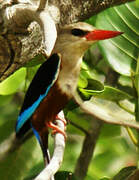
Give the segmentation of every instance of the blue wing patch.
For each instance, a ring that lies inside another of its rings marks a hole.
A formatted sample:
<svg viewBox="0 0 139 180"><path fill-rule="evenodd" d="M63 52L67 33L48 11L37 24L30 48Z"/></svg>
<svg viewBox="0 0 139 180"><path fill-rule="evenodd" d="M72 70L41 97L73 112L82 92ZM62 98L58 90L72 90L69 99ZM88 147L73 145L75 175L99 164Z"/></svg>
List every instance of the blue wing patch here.
<svg viewBox="0 0 139 180"><path fill-rule="evenodd" d="M40 95L40 97L28 108L23 111L18 117L17 122L18 122L16 126L16 132L18 132L22 126L23 126L27 119L29 119L36 109L40 103L44 98L47 94L51 86L50 85L47 89L46 93L42 95Z"/></svg>
<svg viewBox="0 0 139 180"><path fill-rule="evenodd" d="M31 123L31 125L33 132L35 135L40 144L41 144L41 139L39 134L32 125Z"/></svg>
<svg viewBox="0 0 139 180"><path fill-rule="evenodd" d="M53 85L57 78L59 72L60 62L60 55L58 54L54 54L49 58L41 65L33 79L29 87L25 96L24 102L17 120L16 127L16 134L17 136L21 136L25 134L31 127L29 122L28 121L29 119L35 111L37 107L38 107L40 103L47 95L50 89Z"/></svg>

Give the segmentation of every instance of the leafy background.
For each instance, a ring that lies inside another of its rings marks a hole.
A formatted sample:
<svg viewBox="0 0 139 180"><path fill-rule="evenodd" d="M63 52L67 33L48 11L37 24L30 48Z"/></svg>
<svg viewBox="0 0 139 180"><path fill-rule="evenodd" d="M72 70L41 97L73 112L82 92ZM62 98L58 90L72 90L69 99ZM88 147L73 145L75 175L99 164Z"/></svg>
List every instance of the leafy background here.
<svg viewBox="0 0 139 180"><path fill-rule="evenodd" d="M87 22L95 26L100 29L118 30L124 32L122 35L113 39L102 41L96 45L91 47L85 54L79 79L78 86L78 90L82 98L87 102L91 102L92 106L95 106L94 113L100 117L100 110L103 112L100 118L105 120L105 114L109 114L109 119L121 120L125 119L132 120L132 122L139 121L139 114L138 110L139 104L138 98L139 94L139 62L138 58L139 12L137 8L138 2L134 2L110 8L87 20ZM104 124L101 130L99 138L96 146L94 155L89 167L85 180L113 179L116 180L126 180L136 168L138 164L138 153L137 149L138 133L132 129L125 130L127 129L117 125ZM40 59L44 60L42 56L37 56L30 62L32 63L26 65L0 84L0 110L1 114L0 119L0 149L4 149L4 144L13 134L17 117L27 88L32 78L42 61ZM32 137L16 150L10 153L5 157L0 157L0 179L7 180L18 180L29 179L39 173L43 167L43 161L40 148L34 137ZM68 139L67 140L64 159L61 169L62 173L57 174L57 179L63 179L67 176L68 172L74 172L77 159L81 150L84 134L80 130L69 124L67 128ZM87 131L90 127L91 119L80 111L79 107L75 106L74 107L69 104L65 111L68 119L82 127L85 127ZM53 152L53 139L50 135L50 151ZM127 134L129 133L132 138Z"/></svg>

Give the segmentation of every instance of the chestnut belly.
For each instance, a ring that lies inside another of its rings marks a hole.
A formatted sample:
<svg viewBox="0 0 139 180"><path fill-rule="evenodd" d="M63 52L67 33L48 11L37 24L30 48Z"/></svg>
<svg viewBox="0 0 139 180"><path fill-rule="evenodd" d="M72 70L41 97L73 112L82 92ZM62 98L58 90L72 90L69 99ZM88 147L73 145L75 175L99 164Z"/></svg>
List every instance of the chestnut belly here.
<svg viewBox="0 0 139 180"><path fill-rule="evenodd" d="M47 95L46 96L43 100L39 105L35 112L34 113L31 118L31 121L33 126L38 132L42 131L42 129L46 127L46 122L51 121L53 122L54 121L56 116L65 106L68 102L70 98L65 94L62 93L57 84L56 82L51 88Z"/></svg>

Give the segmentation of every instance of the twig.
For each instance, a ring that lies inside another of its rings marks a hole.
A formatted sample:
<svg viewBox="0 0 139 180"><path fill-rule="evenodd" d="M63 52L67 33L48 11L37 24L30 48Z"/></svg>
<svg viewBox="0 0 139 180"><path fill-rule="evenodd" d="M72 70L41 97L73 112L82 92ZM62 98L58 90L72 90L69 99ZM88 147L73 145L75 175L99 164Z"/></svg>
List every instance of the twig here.
<svg viewBox="0 0 139 180"><path fill-rule="evenodd" d="M34 180L50 180L51 176L52 178L56 172L57 172L61 165L63 159L64 153L65 143L65 139L63 135L59 133L58 132L55 136L55 144L53 156L51 160L50 161L50 162L43 170ZM64 123L62 121L58 120L56 120L58 127L62 129L63 131L64 129Z"/></svg>
<svg viewBox="0 0 139 180"><path fill-rule="evenodd" d="M83 128L77 124L71 121L70 122L71 126L72 125L83 132L85 135L89 135L88 131Z"/></svg>
<svg viewBox="0 0 139 180"><path fill-rule="evenodd" d="M134 145L138 147L138 141L133 132L131 128L127 127L125 127L130 138Z"/></svg>
<svg viewBox="0 0 139 180"><path fill-rule="evenodd" d="M92 119L91 128L90 126L90 131L86 134L83 145L82 150L79 157L75 168L75 173L74 171L75 176L79 178L81 180L83 180L85 177L87 173L88 168L95 148L96 142L99 136L101 127L102 127L102 123L96 119Z"/></svg>

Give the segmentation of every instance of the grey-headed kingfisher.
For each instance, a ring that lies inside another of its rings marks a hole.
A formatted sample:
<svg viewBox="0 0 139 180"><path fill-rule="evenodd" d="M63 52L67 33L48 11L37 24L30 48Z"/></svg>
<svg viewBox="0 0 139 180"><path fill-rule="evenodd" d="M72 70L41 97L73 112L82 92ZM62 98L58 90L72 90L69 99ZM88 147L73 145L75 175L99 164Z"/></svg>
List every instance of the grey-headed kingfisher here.
<svg viewBox="0 0 139 180"><path fill-rule="evenodd" d="M25 96L24 100L16 125L16 134L17 138L23 137L26 132L31 128L36 136L41 146L45 162L49 161L48 160L47 152L48 144L48 127L55 128L55 126L53 127L53 124L58 114L65 106L72 97L72 95L76 90L78 78L80 71L83 56L85 52L91 45L99 40L102 40L114 37L121 34L121 32L116 31L98 30L89 24L82 22L77 23L65 26L59 30L57 39L53 50L51 55L40 67L34 77L29 87ZM57 127L56 130L62 133Z"/></svg>

